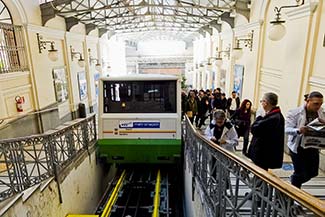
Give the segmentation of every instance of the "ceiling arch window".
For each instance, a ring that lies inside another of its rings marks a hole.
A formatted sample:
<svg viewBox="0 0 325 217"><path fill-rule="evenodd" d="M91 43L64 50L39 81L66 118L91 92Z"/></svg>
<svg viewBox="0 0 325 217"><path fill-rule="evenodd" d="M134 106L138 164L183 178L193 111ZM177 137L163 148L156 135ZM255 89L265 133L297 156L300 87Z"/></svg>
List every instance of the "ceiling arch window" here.
<svg viewBox="0 0 325 217"><path fill-rule="evenodd" d="M28 69L27 65L27 61L25 49L24 44L23 31L22 26L13 25L13 21L10 12L6 6L3 1L0 0L0 74L19 71L23 71Z"/></svg>

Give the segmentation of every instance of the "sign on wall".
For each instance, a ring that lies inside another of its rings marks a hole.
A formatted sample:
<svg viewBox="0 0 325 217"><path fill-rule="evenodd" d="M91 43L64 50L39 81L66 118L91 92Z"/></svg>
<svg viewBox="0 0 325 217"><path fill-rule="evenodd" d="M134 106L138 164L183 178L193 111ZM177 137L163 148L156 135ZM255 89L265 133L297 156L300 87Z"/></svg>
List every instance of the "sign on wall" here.
<svg viewBox="0 0 325 217"><path fill-rule="evenodd" d="M57 102L60 103L66 101L68 98L68 84L66 75L64 67L60 68L53 69L52 75L53 73L53 81L55 93L56 99Z"/></svg>
<svg viewBox="0 0 325 217"><path fill-rule="evenodd" d="M235 91L240 95L238 96L242 97L243 79L244 73L244 66L242 65L235 64L234 69L234 82L233 91Z"/></svg>
<svg viewBox="0 0 325 217"><path fill-rule="evenodd" d="M82 71L77 73L78 79L79 92L80 100L84 100L87 96L87 83L85 71Z"/></svg>

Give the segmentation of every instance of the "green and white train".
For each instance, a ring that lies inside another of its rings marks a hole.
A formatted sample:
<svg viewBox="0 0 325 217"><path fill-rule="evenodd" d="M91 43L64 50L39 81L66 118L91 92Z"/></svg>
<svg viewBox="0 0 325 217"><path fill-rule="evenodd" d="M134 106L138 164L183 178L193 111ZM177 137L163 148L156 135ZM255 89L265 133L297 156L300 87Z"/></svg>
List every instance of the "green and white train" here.
<svg viewBox="0 0 325 217"><path fill-rule="evenodd" d="M170 75L154 75L136 74L117 77L106 77L100 79L99 94L99 136L98 145L100 157L104 157L108 163L175 163L180 156L181 152L181 94L180 80L178 77Z"/></svg>

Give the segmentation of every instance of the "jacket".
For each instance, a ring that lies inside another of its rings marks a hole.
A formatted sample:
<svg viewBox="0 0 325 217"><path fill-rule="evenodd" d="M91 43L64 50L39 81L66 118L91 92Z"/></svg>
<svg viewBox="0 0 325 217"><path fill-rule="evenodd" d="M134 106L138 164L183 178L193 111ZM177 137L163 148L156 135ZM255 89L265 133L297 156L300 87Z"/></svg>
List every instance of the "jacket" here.
<svg viewBox="0 0 325 217"><path fill-rule="evenodd" d="M229 99L228 97L227 104L227 110L229 110L231 106L232 100L233 99L231 96ZM235 98L236 104L236 111L240 106L240 101L239 97L237 97Z"/></svg>
<svg viewBox="0 0 325 217"><path fill-rule="evenodd" d="M222 144L221 147L225 148L226 150L234 152L235 151L234 147L238 145L238 137L235 129L233 125L228 121L226 121L225 124L223 131L219 140L225 140L226 142L226 144ZM213 120L210 125L206 128L205 133L205 135L210 141L213 136L214 136L215 122L215 120Z"/></svg>
<svg viewBox="0 0 325 217"><path fill-rule="evenodd" d="M264 117L260 116L256 118L255 122L251 125L251 132L253 136L248 152L249 158L257 165L264 169L275 168L281 168L283 163L284 143L284 125L285 123L283 115L282 115L279 107L275 107L268 113Z"/></svg>
<svg viewBox="0 0 325 217"><path fill-rule="evenodd" d="M300 106L300 107L290 110L289 110L286 118L285 127L285 132L288 136L287 146L292 152L297 153L297 149L300 144L302 135L298 134L298 130L302 127L305 126L306 120L306 113L305 106ZM318 114L319 118L325 119L325 112L323 108L318 109Z"/></svg>

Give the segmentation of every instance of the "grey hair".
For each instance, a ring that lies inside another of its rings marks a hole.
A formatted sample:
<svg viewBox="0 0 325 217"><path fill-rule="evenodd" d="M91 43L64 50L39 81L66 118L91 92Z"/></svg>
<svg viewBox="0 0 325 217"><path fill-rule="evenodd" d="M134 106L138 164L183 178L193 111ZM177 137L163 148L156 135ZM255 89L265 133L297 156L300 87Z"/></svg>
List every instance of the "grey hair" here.
<svg viewBox="0 0 325 217"><path fill-rule="evenodd" d="M217 120L222 119L226 119L226 114L223 110L219 109L217 109L214 113L214 119L219 119Z"/></svg>
<svg viewBox="0 0 325 217"><path fill-rule="evenodd" d="M275 93L269 92L264 94L264 98L270 105L275 106L278 104L278 97Z"/></svg>

